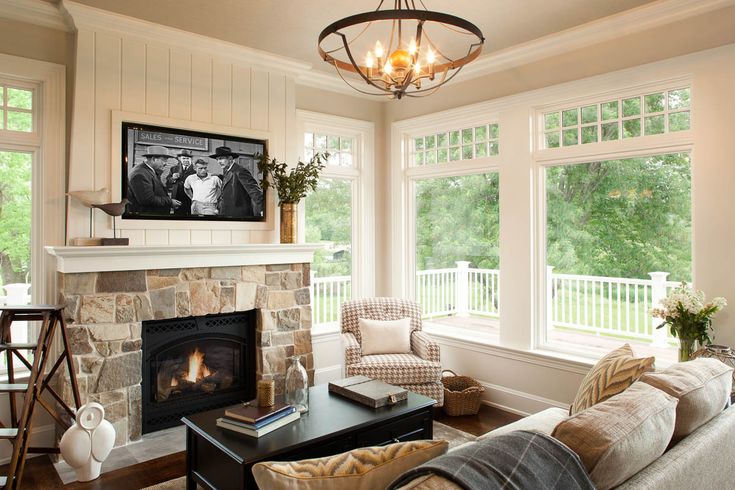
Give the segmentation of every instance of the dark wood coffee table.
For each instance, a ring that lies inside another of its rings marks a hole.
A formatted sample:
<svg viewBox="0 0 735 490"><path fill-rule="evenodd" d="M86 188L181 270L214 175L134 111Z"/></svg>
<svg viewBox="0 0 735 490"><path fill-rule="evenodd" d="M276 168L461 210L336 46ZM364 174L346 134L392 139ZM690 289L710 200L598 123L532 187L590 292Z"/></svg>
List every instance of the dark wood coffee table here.
<svg viewBox="0 0 735 490"><path fill-rule="evenodd" d="M319 385L310 389L310 410L300 420L278 429L260 438L254 438L216 427L216 418L224 416L224 408L187 416L182 419L187 428L187 490L194 490L197 483L206 489L257 489L250 468L259 461L276 460L284 461L327 456L360 447L388 444L394 442L421 439L431 439L433 435L433 408L435 400L409 391L408 399L392 407L373 409L328 392L327 385Z"/></svg>

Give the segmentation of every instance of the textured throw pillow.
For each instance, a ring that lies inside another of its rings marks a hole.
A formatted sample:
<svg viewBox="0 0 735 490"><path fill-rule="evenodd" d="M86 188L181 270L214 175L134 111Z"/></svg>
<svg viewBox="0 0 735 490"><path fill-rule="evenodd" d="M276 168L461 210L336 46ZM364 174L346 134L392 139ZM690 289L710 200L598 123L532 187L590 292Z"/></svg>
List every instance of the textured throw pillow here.
<svg viewBox="0 0 735 490"><path fill-rule="evenodd" d="M625 345L605 355L585 376L570 408L569 414L574 415L592 406L624 391L636 381L645 372L652 370L654 366L655 357L635 358L630 345Z"/></svg>
<svg viewBox="0 0 735 490"><path fill-rule="evenodd" d="M410 329L411 327L410 318L405 318L397 320L376 320L360 318L358 321L361 338L361 345L362 355L405 353L411 353L410 340Z"/></svg>
<svg viewBox="0 0 735 490"><path fill-rule="evenodd" d="M362 448L328 457L290 462L263 462L253 466L253 474L259 488L274 490L298 489L303 490L366 490L387 487L390 482L406 471L445 453L449 447L447 441L420 440L391 444L384 446Z"/></svg>
<svg viewBox="0 0 735 490"><path fill-rule="evenodd" d="M591 407L561 422L551 434L579 455L598 490L613 488L640 471L662 455L666 449L673 433L675 424L677 399L645 383L636 382L624 392Z"/></svg>
<svg viewBox="0 0 735 490"><path fill-rule="evenodd" d="M645 373L640 380L663 391L679 400L676 412L676 422L673 438L675 442L685 437L720 413L726 405L732 388L732 375L733 369L716 359L708 358L699 358L692 361L674 364L665 370L658 372Z"/></svg>

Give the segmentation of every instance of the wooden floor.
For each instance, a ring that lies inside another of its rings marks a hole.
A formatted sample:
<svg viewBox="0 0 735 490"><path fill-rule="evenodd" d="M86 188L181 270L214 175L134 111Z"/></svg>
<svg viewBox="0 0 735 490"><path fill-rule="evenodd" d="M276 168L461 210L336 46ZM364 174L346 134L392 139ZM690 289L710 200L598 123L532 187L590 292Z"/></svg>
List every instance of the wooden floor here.
<svg viewBox="0 0 735 490"><path fill-rule="evenodd" d="M47 490L61 488L67 489L118 490L129 490L143 488L183 476L185 472L185 453L181 452L103 474L96 480L86 483L75 483L64 486L50 460L47 456L41 456L27 460L22 482L22 489ZM515 421L522 417L498 409L483 405L478 415L458 417L450 417L440 411L435 412L435 420L474 435L480 435L488 431ZM0 474L7 473L7 467L0 468Z"/></svg>

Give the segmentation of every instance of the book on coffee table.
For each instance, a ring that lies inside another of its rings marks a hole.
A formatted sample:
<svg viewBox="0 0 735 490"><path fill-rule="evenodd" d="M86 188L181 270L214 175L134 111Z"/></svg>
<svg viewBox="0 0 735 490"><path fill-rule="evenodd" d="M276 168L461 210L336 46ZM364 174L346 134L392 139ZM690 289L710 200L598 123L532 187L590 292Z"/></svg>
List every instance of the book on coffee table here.
<svg viewBox="0 0 735 490"><path fill-rule="evenodd" d="M240 433L257 438L269 433L290 423L300 419L300 412L294 410L293 412L259 428L254 428L248 427L248 424L240 423L236 421L223 417L216 419L216 425L221 428Z"/></svg>
<svg viewBox="0 0 735 490"><path fill-rule="evenodd" d="M331 382L327 386L329 391L340 395L373 408L393 405L399 402L406 400L408 396L407 390L398 386L391 385L382 381L373 379L363 376L354 376Z"/></svg>
<svg viewBox="0 0 735 490"><path fill-rule="evenodd" d="M257 406L257 401L253 400L236 406L230 407L225 410L225 416L229 418L239 420L247 423L254 424L262 421L267 418L272 417L282 412L289 410L293 411L293 406L282 403L277 403L273 406L269 407L261 407Z"/></svg>

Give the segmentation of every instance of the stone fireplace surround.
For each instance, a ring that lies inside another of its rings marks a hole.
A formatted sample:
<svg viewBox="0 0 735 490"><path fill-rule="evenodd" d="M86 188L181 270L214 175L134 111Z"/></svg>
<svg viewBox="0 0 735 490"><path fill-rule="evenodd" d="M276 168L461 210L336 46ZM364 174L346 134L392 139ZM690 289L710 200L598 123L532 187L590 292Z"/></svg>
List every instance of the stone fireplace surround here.
<svg viewBox="0 0 735 490"><path fill-rule="evenodd" d="M141 380L142 376L141 325L144 320L178 318L256 309L256 379L275 379L277 393L283 393L287 357L296 354L304 355L305 366L313 383L314 364L311 340L311 313L309 283L310 262L317 245L246 245L242 246L197 247L49 247L47 252L56 257L57 289L60 301L66 304L65 315L82 401L98 401L105 407L106 417L116 428L116 446L139 440L141 436ZM62 382L62 397L71 402L69 383Z"/></svg>

